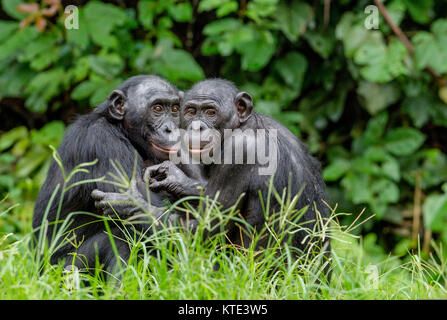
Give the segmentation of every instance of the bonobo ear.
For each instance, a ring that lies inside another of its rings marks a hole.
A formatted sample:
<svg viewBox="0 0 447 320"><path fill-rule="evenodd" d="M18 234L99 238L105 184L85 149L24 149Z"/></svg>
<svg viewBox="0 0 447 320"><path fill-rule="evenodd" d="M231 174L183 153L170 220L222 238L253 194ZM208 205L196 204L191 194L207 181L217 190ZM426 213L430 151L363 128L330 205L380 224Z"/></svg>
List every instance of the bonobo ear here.
<svg viewBox="0 0 447 320"><path fill-rule="evenodd" d="M239 116L239 118L241 123L245 122L251 116L253 108L253 101L251 95L246 92L241 92L236 95L235 100L235 104L237 108Z"/></svg>
<svg viewBox="0 0 447 320"><path fill-rule="evenodd" d="M124 106L125 104L126 98L124 93L120 90L115 90L109 95L108 99L110 104L109 105L109 113L112 118L116 120L122 120L124 116L125 112Z"/></svg>

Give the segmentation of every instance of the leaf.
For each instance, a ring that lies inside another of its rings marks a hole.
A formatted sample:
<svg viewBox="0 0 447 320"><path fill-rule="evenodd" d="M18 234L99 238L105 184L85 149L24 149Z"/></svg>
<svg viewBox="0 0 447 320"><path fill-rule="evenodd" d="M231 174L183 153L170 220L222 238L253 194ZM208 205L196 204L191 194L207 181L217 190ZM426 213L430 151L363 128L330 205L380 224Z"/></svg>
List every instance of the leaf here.
<svg viewBox="0 0 447 320"><path fill-rule="evenodd" d="M352 168L355 172L370 175L378 175L380 171L380 167L369 159L365 157L357 157L353 159L352 164Z"/></svg>
<svg viewBox="0 0 447 320"><path fill-rule="evenodd" d="M407 97L402 103L402 109L409 115L412 120L414 125L419 128L421 127L429 120L433 104L434 104L432 100L429 96L425 95L420 95L416 97Z"/></svg>
<svg viewBox="0 0 447 320"><path fill-rule="evenodd" d="M385 213L386 207L389 203L396 203L399 199L400 195L399 188L395 183L387 179L383 178L378 180L374 181L370 187L374 195L374 199L370 204L378 204L383 206L383 208L377 212L378 218L382 218Z"/></svg>
<svg viewBox="0 0 447 320"><path fill-rule="evenodd" d="M90 97L90 105L95 106L104 101L110 93L111 92L118 86L122 83L123 79L119 78L114 79L113 81L109 81L101 78L102 79L93 79L92 81L96 83L97 83L97 88Z"/></svg>
<svg viewBox="0 0 447 320"><path fill-rule="evenodd" d="M24 88L28 85L30 80L35 76L35 72L31 71L29 67L24 64L15 64L4 70L4 72L0 74L0 99L3 97L22 97L23 95Z"/></svg>
<svg viewBox="0 0 447 320"><path fill-rule="evenodd" d="M218 53L223 56L228 56L232 54L235 48L238 48L241 53L248 42L255 40L256 31L247 25L243 25L240 21L232 18L226 18L210 23L204 28L203 33L208 36L202 46L202 53L208 55L216 54Z"/></svg>
<svg viewBox="0 0 447 320"><path fill-rule="evenodd" d="M18 161L15 170L15 175L20 178L28 177L31 173L44 163L47 158L49 154L49 150L48 150L39 144L34 144L30 150L22 157Z"/></svg>
<svg viewBox="0 0 447 320"><path fill-rule="evenodd" d="M47 52L42 52L31 61L30 66L33 70L40 71L44 70L45 69L54 63L56 63L60 56L60 51L61 47L59 46L55 46L45 51Z"/></svg>
<svg viewBox="0 0 447 320"><path fill-rule="evenodd" d="M173 6L172 5L168 7L168 12L171 17L176 21L181 22L187 22L192 20L193 9L190 3L180 3L180 4Z"/></svg>
<svg viewBox="0 0 447 320"><path fill-rule="evenodd" d="M9 148L18 140L26 138L28 136L28 132L27 128L23 126L19 126L7 132L2 134L0 137L0 151L3 151Z"/></svg>
<svg viewBox="0 0 447 320"><path fill-rule="evenodd" d="M398 161L380 146L375 146L367 149L364 153L364 157L369 160L380 165L379 170L375 174L379 176L382 175L386 177L395 181L400 181L400 167Z"/></svg>
<svg viewBox="0 0 447 320"><path fill-rule="evenodd" d="M89 34L95 44L103 47L116 48L118 45L118 41L115 36L111 34L115 27L124 25L127 20L127 16L123 10L116 6L95 1L89 1L84 8L84 16L86 24L88 28Z"/></svg>
<svg viewBox="0 0 447 320"><path fill-rule="evenodd" d="M275 62L273 67L278 73L281 77L284 82L292 88L297 91L298 96L300 93L303 81L308 65L306 58L300 53L295 51L296 52L290 52L284 57L280 59Z"/></svg>
<svg viewBox="0 0 447 320"><path fill-rule="evenodd" d="M388 112L384 111L369 120L363 137L364 142L367 146L376 144L380 141L385 131L388 120Z"/></svg>
<svg viewBox="0 0 447 320"><path fill-rule="evenodd" d="M265 114L272 115L279 114L281 111L281 105L276 101L257 100L256 106L255 107L257 112L259 112Z"/></svg>
<svg viewBox="0 0 447 320"><path fill-rule="evenodd" d="M382 172L384 176L397 182L400 180L400 168L399 164L397 160L390 156L387 159L382 165Z"/></svg>
<svg viewBox="0 0 447 320"><path fill-rule="evenodd" d="M326 33L308 32L307 31L304 35L305 38L314 51L318 53L322 58L326 59L329 57L333 50L335 45L334 37L333 36Z"/></svg>
<svg viewBox="0 0 447 320"><path fill-rule="evenodd" d="M342 17L337 25L336 30L336 38L343 41L343 45L345 54L347 58L352 58L358 49L364 44L370 42L370 37L377 37L364 27L363 20L355 16L353 12L346 12Z"/></svg>
<svg viewBox="0 0 447 320"><path fill-rule="evenodd" d="M222 34L224 32L233 31L241 27L241 23L239 20L232 18L224 18L226 19L222 19L215 21L214 21L206 25L203 30L203 34L207 35L208 36L214 36Z"/></svg>
<svg viewBox="0 0 447 320"><path fill-rule="evenodd" d="M28 109L32 111L39 112L44 112L47 107L47 103L54 97L59 94L61 89L61 85L63 82L65 74L64 70L61 68L56 68L37 74L30 82L25 90L25 93L28 97L25 103Z"/></svg>
<svg viewBox="0 0 447 320"><path fill-rule="evenodd" d="M399 26L404 18L406 13L406 5L405 0L395 0L390 3L386 5L387 10L389 15L391 19L394 23L395 25ZM381 25L381 30L384 26L383 30L387 33L389 32L390 28L387 24L386 25Z"/></svg>
<svg viewBox="0 0 447 320"><path fill-rule="evenodd" d="M396 77L403 74L408 74L408 70L403 61L409 55L404 45L399 41L395 40L390 42L390 45L387 47L383 39L382 33L375 32L368 36L368 41L364 43L355 51L354 58L354 62L360 65L364 65L360 72L365 79L374 82L384 83L390 81Z"/></svg>
<svg viewBox="0 0 447 320"><path fill-rule="evenodd" d="M275 11L277 7L277 5L279 1L277 0L253 0L249 2L248 2L247 6L246 15L250 18L258 22L260 22L262 17L263 18L272 15Z"/></svg>
<svg viewBox="0 0 447 320"><path fill-rule="evenodd" d="M368 112L372 115L374 115L396 102L400 96L400 92L399 87L392 83L388 84L379 84L371 82L360 81L357 89L357 93L363 98L363 105Z"/></svg>
<svg viewBox="0 0 447 320"><path fill-rule="evenodd" d="M94 55L89 56L89 64L91 69L103 77L107 79L112 79L116 76L120 74L124 67L124 62L120 55L115 53L110 54L106 54Z"/></svg>
<svg viewBox="0 0 447 320"><path fill-rule="evenodd" d="M424 202L423 207L423 211L424 225L428 227L431 231L437 232L444 231L447 226L447 194L430 194Z"/></svg>
<svg viewBox="0 0 447 320"><path fill-rule="evenodd" d="M72 77L72 81L75 82L75 83L85 79L88 75L90 70L89 57L90 56L84 56L76 60L75 64L72 69L69 70L69 72Z"/></svg>
<svg viewBox="0 0 447 320"><path fill-rule="evenodd" d="M275 51L275 42L274 38L270 32L259 32L254 40L245 43L243 46L239 47L238 51L242 56L242 69L250 71L257 71L261 69L268 64Z"/></svg>
<svg viewBox="0 0 447 320"><path fill-rule="evenodd" d="M147 28L151 28L153 26L153 22L156 14L157 2L153 1L141 0L138 3L138 19L143 26Z"/></svg>
<svg viewBox="0 0 447 320"><path fill-rule="evenodd" d="M299 36L303 34L306 30L307 26L309 22L313 17L313 10L311 6L306 3L299 1L293 1L289 6L285 1L281 1L274 15L275 20L278 27L290 41L295 42L298 40Z"/></svg>
<svg viewBox="0 0 447 320"><path fill-rule="evenodd" d="M345 189L347 197L355 204L368 203L372 198L372 192L370 186L370 182L369 175L355 173L351 171L347 173L343 179L342 178L341 184Z"/></svg>
<svg viewBox="0 0 447 320"><path fill-rule="evenodd" d="M18 12L17 7L25 1L21 0L2 0L2 7L3 9L9 16L14 18L18 20L21 20L27 17L27 13Z"/></svg>
<svg viewBox="0 0 447 320"><path fill-rule="evenodd" d="M202 80L205 76L203 70L189 53L183 50L169 48L158 53L159 57L153 64L153 69L171 81L183 80L196 81Z"/></svg>
<svg viewBox="0 0 447 320"><path fill-rule="evenodd" d="M44 146L51 145L57 148L61 141L64 134L65 128L65 124L61 121L52 121L43 126L39 131L32 132L31 139L32 143L38 143Z"/></svg>
<svg viewBox="0 0 447 320"><path fill-rule="evenodd" d="M209 11L215 9L219 8L219 7L224 5L229 2L232 2L229 0L203 0L199 2L198 11L199 12Z"/></svg>
<svg viewBox="0 0 447 320"><path fill-rule="evenodd" d="M372 197L368 202L377 218L380 220L384 218L384 217L387 212L388 205L391 203L396 203L399 199L400 194L398 186L393 182L387 179L383 178L382 179L376 180L369 187L372 193Z"/></svg>
<svg viewBox="0 0 447 320"><path fill-rule="evenodd" d="M390 152L398 156L407 156L415 152L424 143L425 137L422 133L415 129L406 127L402 127L400 128L396 128L389 132L385 139L385 148Z"/></svg>
<svg viewBox="0 0 447 320"><path fill-rule="evenodd" d="M24 46L23 53L18 56L18 61L21 62L33 61L36 57L48 55L48 52L54 48L58 40L60 40L55 34L47 32L33 41L28 43Z"/></svg>
<svg viewBox="0 0 447 320"><path fill-rule="evenodd" d="M0 19L0 42L4 41L7 37L11 35L14 31L18 30L19 23L12 21L1 21Z"/></svg>
<svg viewBox="0 0 447 320"><path fill-rule="evenodd" d="M439 45L433 35L427 32L422 31L412 38L414 44L415 50L415 62L417 68L421 70L429 66L442 73L446 71L445 63L446 62L442 60L444 55Z"/></svg>
<svg viewBox="0 0 447 320"><path fill-rule="evenodd" d="M217 17L223 17L233 12L236 12L239 7L239 5L237 1L230 1L225 3L221 6L220 6L216 12Z"/></svg>
<svg viewBox="0 0 447 320"><path fill-rule="evenodd" d="M76 87L75 87L71 94L71 98L74 100L81 100L90 97L94 92L100 85L100 84L90 81L85 81L81 83Z"/></svg>
<svg viewBox="0 0 447 320"><path fill-rule="evenodd" d="M447 19L438 19L431 26L431 33L424 31L418 32L412 39L415 50L415 57L416 67L421 70L428 66L432 68L436 71L442 74L447 72Z"/></svg>
<svg viewBox="0 0 447 320"><path fill-rule="evenodd" d="M433 8L434 4L434 0L407 0L406 2L408 10L413 20L421 24L425 24L429 22L434 15Z"/></svg>
<svg viewBox="0 0 447 320"><path fill-rule="evenodd" d="M338 180L340 178L345 174L350 167L351 165L349 160L338 158L323 170L323 177L325 181L329 181L329 182Z"/></svg>
<svg viewBox="0 0 447 320"><path fill-rule="evenodd" d="M25 46L27 44L31 42L35 39L39 37L39 32L34 28L25 28L24 30L19 30L0 44L0 61L1 61L9 57L10 55L17 56Z"/></svg>
<svg viewBox="0 0 447 320"><path fill-rule="evenodd" d="M341 85L337 87L334 93L334 97L331 99L325 99L326 101L321 104L321 109L325 109L325 113L330 120L334 122L338 121L342 115L344 110L347 94L349 90L346 86Z"/></svg>

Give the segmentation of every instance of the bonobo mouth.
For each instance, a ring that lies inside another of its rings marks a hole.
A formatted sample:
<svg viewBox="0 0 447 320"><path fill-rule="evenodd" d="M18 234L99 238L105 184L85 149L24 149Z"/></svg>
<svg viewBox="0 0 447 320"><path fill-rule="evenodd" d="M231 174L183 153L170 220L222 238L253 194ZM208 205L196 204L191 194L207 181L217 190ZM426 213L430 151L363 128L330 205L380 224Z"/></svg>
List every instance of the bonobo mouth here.
<svg viewBox="0 0 447 320"><path fill-rule="evenodd" d="M213 145L211 143L207 143L206 145L198 147L194 146L194 147L190 145L188 148L190 153L195 154L202 153L207 151L211 149Z"/></svg>
<svg viewBox="0 0 447 320"><path fill-rule="evenodd" d="M152 147L162 152L170 154L175 153L177 153L179 149L175 147L163 147L158 145L153 142L151 142Z"/></svg>

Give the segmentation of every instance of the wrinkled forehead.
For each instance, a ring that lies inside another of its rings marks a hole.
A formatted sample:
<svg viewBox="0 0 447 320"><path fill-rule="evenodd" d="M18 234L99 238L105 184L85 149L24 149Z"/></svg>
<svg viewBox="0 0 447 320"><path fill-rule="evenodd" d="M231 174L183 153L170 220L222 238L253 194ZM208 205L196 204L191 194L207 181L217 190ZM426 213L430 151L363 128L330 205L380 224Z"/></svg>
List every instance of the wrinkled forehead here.
<svg viewBox="0 0 447 320"><path fill-rule="evenodd" d="M231 103L234 98L234 93L223 86L218 86L210 84L202 84L202 85L194 87L185 94L184 102L192 101L196 102L207 101L211 100L216 101L220 105L227 103Z"/></svg>
<svg viewBox="0 0 447 320"><path fill-rule="evenodd" d="M147 79L142 82L133 88L134 94L136 94L136 96L143 96L147 97L152 95L155 93L164 93L170 95L177 95L177 92L173 86L168 83L158 80Z"/></svg>
<svg viewBox="0 0 447 320"><path fill-rule="evenodd" d="M173 86L168 83L163 82L158 80L147 79L134 87L130 88L128 95L129 96L129 100L133 100L139 104L143 104L150 101L159 99L164 100L175 102L180 102L180 97L177 90Z"/></svg>

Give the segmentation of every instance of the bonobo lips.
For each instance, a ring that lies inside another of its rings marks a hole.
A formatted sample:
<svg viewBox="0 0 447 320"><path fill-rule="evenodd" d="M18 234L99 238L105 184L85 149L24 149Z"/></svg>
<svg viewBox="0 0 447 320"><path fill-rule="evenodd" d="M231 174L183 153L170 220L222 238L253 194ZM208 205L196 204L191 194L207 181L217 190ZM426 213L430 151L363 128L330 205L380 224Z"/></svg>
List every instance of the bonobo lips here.
<svg viewBox="0 0 447 320"><path fill-rule="evenodd" d="M193 148L190 144L189 148L189 152L192 153L201 153L206 151L210 149L211 149L212 145L213 144L207 143L204 146L200 145L200 147L196 148L198 147Z"/></svg>
<svg viewBox="0 0 447 320"><path fill-rule="evenodd" d="M172 147L166 148L168 147L163 147L158 145L153 142L151 142L151 143L153 147L154 148L162 152L167 153L176 153L178 152L178 148Z"/></svg>

